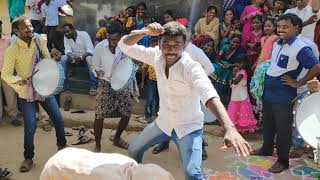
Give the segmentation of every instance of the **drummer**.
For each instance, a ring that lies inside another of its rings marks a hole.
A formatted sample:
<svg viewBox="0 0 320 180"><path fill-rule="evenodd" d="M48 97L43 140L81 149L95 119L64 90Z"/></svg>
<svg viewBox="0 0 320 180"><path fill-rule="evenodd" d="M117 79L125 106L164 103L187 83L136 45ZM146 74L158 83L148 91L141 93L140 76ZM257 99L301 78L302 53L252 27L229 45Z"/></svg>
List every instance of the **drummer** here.
<svg viewBox="0 0 320 180"><path fill-rule="evenodd" d="M299 18L297 15L288 13L279 17L277 26L277 30L280 39L274 43L272 51L271 64L266 73L265 78L263 100L263 144L261 148L253 152L252 155L270 156L273 154L274 146L274 138L277 137L276 143L278 159L268 171L278 174L289 167L289 152L291 144L293 113L293 104L292 102L297 95L297 88L302 86L320 73L320 66L318 58L314 54L311 49L306 43L296 36L299 29ZM309 69L307 74L300 80L296 80L303 68Z"/></svg>
<svg viewBox="0 0 320 180"><path fill-rule="evenodd" d="M124 27L120 24L116 22L112 22L108 29L108 35L106 40L104 40L97 44L94 52L93 61L92 68L93 66L93 72L98 76L97 101L95 113L94 132L96 145L95 148L96 153L101 151L101 137L103 128L103 124L104 118L110 118L121 117L115 135L111 135L110 140L112 140L114 145L124 149L128 148L129 144L122 139L121 135L126 128L130 119L132 111L131 96L131 92L130 88L126 88L122 90L116 91L111 88L110 79L113 63L127 57L120 50L117 46L118 42L125 32Z"/></svg>
<svg viewBox="0 0 320 180"><path fill-rule="evenodd" d="M43 99L36 95L30 78L33 72L34 67L38 61L42 58L52 58L56 60L60 60L61 53L54 49L51 52L51 57L47 48L45 41L39 36L34 35L34 30L30 22L26 17L22 16L13 21L12 26L13 31L17 36L17 40L9 46L5 54L3 68L1 74L1 78L9 84L18 94L18 100L24 119L24 158L25 158L20 167L20 172L27 172L32 169L34 154L34 137L36 130L36 106L38 102L47 111L55 126L58 150L63 149L66 145L63 119L56 100L54 96L50 96Z"/></svg>

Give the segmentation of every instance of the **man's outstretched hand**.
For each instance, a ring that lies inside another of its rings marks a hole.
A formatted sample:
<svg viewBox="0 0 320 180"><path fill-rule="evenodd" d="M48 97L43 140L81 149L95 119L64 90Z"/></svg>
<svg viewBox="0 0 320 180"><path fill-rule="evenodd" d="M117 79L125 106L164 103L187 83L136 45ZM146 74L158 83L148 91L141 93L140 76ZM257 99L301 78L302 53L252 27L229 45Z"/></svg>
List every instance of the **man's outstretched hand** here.
<svg viewBox="0 0 320 180"><path fill-rule="evenodd" d="M232 127L227 129L224 138L224 147L222 148L226 148L232 146L234 147L238 156L241 156L241 154L245 157L247 157L250 153L252 150L252 149L248 142L240 135L236 129L237 128Z"/></svg>

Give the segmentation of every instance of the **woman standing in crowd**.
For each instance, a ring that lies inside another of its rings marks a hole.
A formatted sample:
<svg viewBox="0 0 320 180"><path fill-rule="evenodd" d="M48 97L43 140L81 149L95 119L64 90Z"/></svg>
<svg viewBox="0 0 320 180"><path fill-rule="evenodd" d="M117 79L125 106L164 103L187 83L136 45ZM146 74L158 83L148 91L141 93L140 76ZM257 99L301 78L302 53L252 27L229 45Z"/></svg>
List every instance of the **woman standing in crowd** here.
<svg viewBox="0 0 320 180"><path fill-rule="evenodd" d="M226 106L228 104L230 95L230 87L229 87L232 83L232 71L233 65L236 61L236 57L240 54L246 53L244 49L240 47L241 37L242 36L237 35L233 35L230 39L230 43L229 45L225 45L220 51L215 63L213 63L215 70L211 77L213 81L214 86L222 100L222 101Z"/></svg>
<svg viewBox="0 0 320 180"><path fill-rule="evenodd" d="M195 32L196 36L205 35L209 35L214 41L216 46L218 45L219 39L219 19L215 16L217 16L217 8L214 6L209 6L207 9L206 13L206 17L199 19L195 26Z"/></svg>
<svg viewBox="0 0 320 180"><path fill-rule="evenodd" d="M252 27L252 23L253 17L257 14L263 15L262 10L260 7L262 0L253 0L252 3L252 5L247 5L244 9L241 15L240 20L243 25L242 36L241 45L244 49L246 46L246 39L248 36L250 32Z"/></svg>

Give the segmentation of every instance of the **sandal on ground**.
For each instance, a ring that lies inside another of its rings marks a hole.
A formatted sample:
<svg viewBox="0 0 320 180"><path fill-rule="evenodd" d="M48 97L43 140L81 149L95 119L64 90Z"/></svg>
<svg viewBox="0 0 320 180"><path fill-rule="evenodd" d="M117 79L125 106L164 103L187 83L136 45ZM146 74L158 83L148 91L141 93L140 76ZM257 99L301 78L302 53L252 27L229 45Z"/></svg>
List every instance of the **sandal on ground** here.
<svg viewBox="0 0 320 180"><path fill-rule="evenodd" d="M164 150L169 148L169 143L161 143L159 144L155 147L154 148L152 151L152 154L157 154L163 151Z"/></svg>
<svg viewBox="0 0 320 180"><path fill-rule="evenodd" d="M128 149L129 145L127 142L126 142L121 138L117 141L113 141L113 143L114 145L123 149Z"/></svg>
<svg viewBox="0 0 320 180"><path fill-rule="evenodd" d="M12 174L9 170L8 172L8 168L3 168L5 169L0 168L0 178L1 180L5 180L5 179L10 178L8 177L12 175Z"/></svg>
<svg viewBox="0 0 320 180"><path fill-rule="evenodd" d="M72 100L71 96L67 96L65 100L63 105L64 111L69 111L70 109L70 105L71 107Z"/></svg>
<svg viewBox="0 0 320 180"><path fill-rule="evenodd" d="M293 147L289 153L289 157L292 158L298 158L302 157L302 156L305 152L306 151L304 147Z"/></svg>
<svg viewBox="0 0 320 180"><path fill-rule="evenodd" d="M15 119L11 121L11 124L16 127L22 126L23 123L17 119Z"/></svg>
<svg viewBox="0 0 320 180"><path fill-rule="evenodd" d="M48 123L43 123L41 127L42 127L42 129L46 132L50 132L52 130L52 126Z"/></svg>
<svg viewBox="0 0 320 180"><path fill-rule="evenodd" d="M203 148L202 151L202 161L209 159L208 158L208 156L205 148Z"/></svg>
<svg viewBox="0 0 320 180"><path fill-rule="evenodd" d="M272 167L268 169L269 172L276 173L280 173L285 170L288 169L289 166L287 165L285 165L279 162L276 162L276 163L272 165Z"/></svg>
<svg viewBox="0 0 320 180"><path fill-rule="evenodd" d="M33 166L33 160L29 159L24 160L21 164L20 168L20 172L23 172L21 173L27 172L31 170Z"/></svg>
<svg viewBox="0 0 320 180"><path fill-rule="evenodd" d="M79 145L89 143L95 141L93 139L88 137L89 136L83 136L79 137L77 141L71 145Z"/></svg>

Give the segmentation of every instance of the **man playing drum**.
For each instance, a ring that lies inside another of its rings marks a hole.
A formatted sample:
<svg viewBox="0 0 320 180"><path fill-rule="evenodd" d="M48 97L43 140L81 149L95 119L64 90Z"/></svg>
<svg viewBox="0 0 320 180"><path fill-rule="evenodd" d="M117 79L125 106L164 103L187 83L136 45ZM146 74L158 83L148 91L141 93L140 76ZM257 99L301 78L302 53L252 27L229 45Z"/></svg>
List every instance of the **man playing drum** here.
<svg viewBox="0 0 320 180"><path fill-rule="evenodd" d="M273 154L274 146L274 139L276 134L277 140L277 154L278 158L274 165L268 171L278 174L289 167L289 152L291 144L293 113L293 102L292 102L297 95L297 88L302 86L320 73L320 66L318 58L314 54L309 46L299 38L297 38L297 33L299 29L299 18L297 15L288 13L279 17L277 25L277 30L280 39L273 44L271 59L271 64L266 73L265 78L263 100L263 139L264 141L261 149L257 150L252 153L254 155L270 156ZM309 69L308 73L300 80L296 80L303 68Z"/></svg>
<svg viewBox="0 0 320 180"><path fill-rule="evenodd" d="M27 172L32 168L34 153L34 137L36 130L36 107L38 103L43 107L50 116L55 126L58 150L66 147L66 143L63 119L56 100L54 96L49 96L44 99L38 96L35 92L32 84L31 79L35 65L42 58L51 58L45 42L41 37L34 35L34 31L30 21L25 17L18 17L12 24L13 31L17 36L17 41L10 45L5 54L3 68L1 74L1 78L9 84L18 94L18 100L24 119L24 156L25 160L21 163L20 172ZM61 53L54 49L51 52L51 56L56 60L60 60Z"/></svg>
<svg viewBox="0 0 320 180"><path fill-rule="evenodd" d="M122 38L118 44L120 49L131 57L138 60L151 65L155 68L157 77L160 100L160 107L157 119L143 130L141 134L129 145L129 155L139 163L141 164L144 152L154 145L168 140L171 138L178 147L186 179L203 179L201 168L202 150L203 116L200 105L200 101L214 113L221 122L226 131L225 138L228 145L232 144L235 148L238 154L249 155L250 146L236 130L217 94L215 90L200 64L192 60L190 56L184 52L186 45L186 30L184 26L177 22L170 22L162 26L157 23L153 23L148 26L146 31L136 32ZM160 35L159 48L148 48L137 45L138 41L146 35L155 36Z"/></svg>
<svg viewBox="0 0 320 180"><path fill-rule="evenodd" d="M113 22L108 29L108 35L107 39L100 42L96 47L94 53L92 66L94 71L99 79L98 83L97 96L97 102L95 114L94 131L95 138L96 144L95 151L100 153L101 149L101 136L103 128L103 122L104 118L108 118L121 117L115 135L111 137L113 144L121 148L127 149L129 145L120 137L123 132L126 128L130 119L132 111L131 96L131 91L129 87L122 89L117 91L111 88L111 76L115 62L116 61L118 62L123 59L128 57L123 54L117 46L118 42L125 32L125 30L119 23ZM124 73L130 73L128 72L124 71Z"/></svg>

